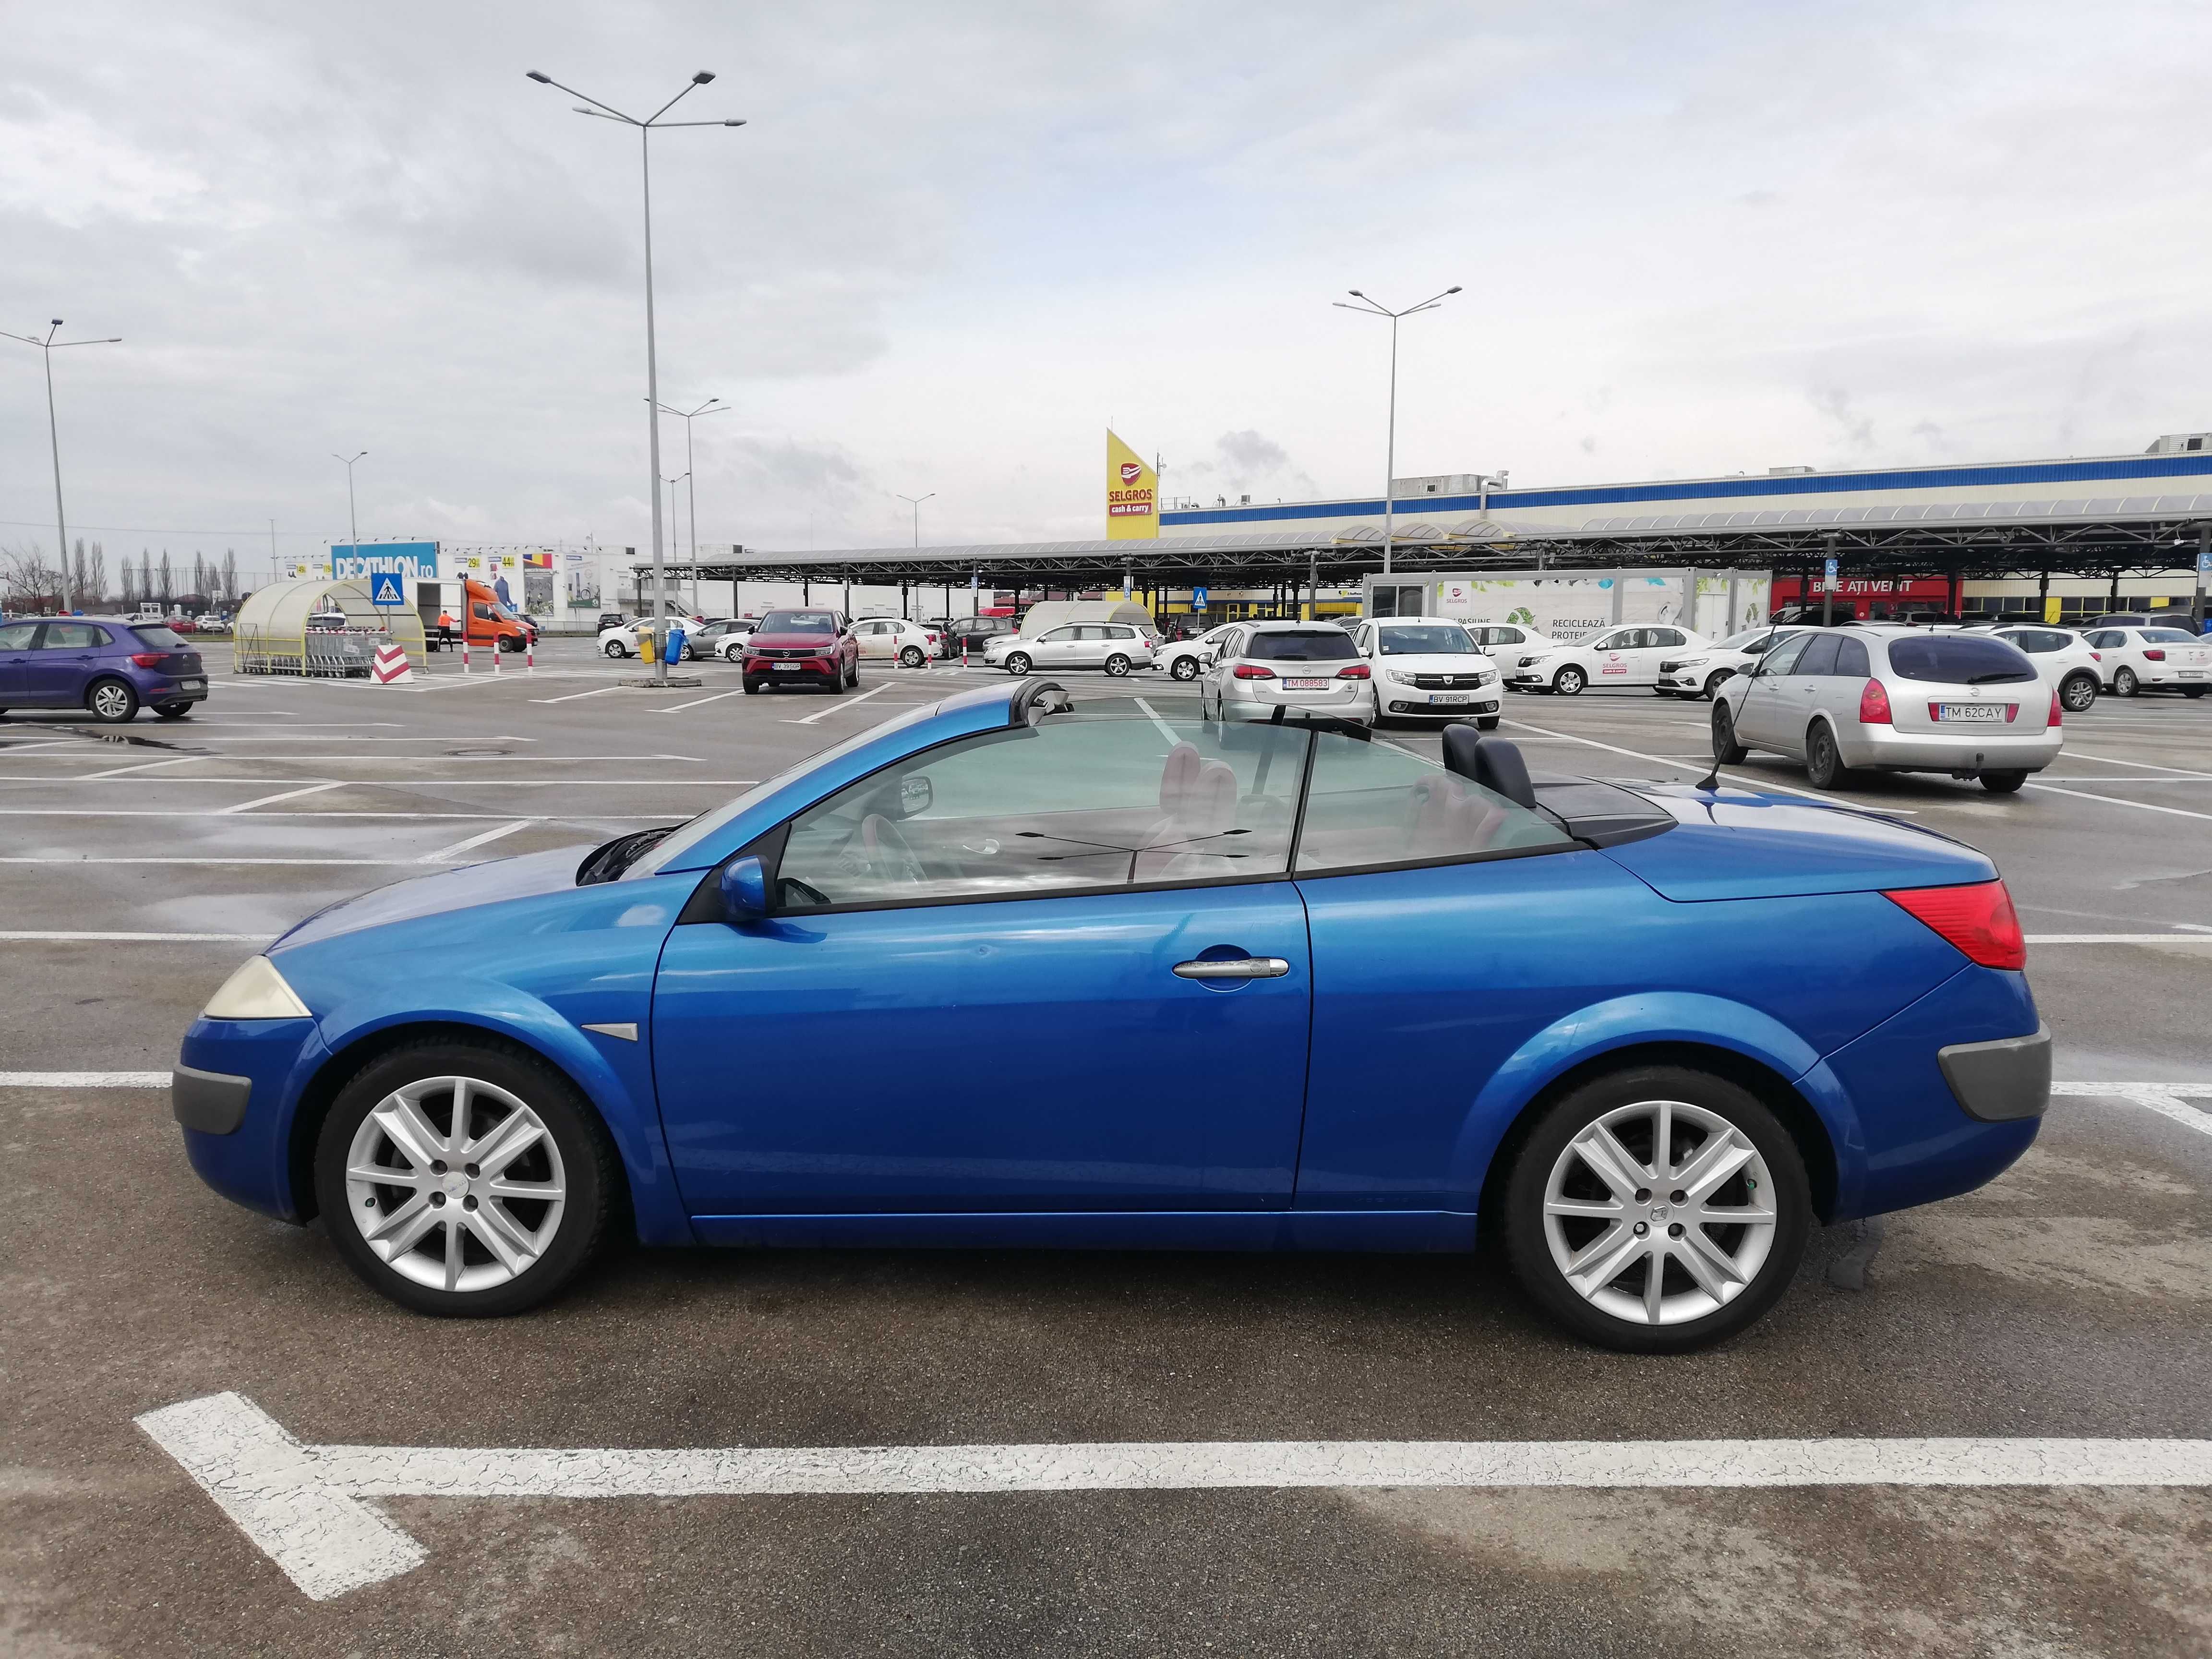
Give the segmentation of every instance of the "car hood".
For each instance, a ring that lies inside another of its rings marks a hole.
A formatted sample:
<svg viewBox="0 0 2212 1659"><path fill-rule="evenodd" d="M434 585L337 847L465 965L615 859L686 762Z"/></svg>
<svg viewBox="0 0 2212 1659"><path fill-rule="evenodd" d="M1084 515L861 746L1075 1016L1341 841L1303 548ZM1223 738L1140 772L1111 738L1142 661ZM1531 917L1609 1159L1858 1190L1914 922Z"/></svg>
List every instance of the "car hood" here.
<svg viewBox="0 0 2212 1659"><path fill-rule="evenodd" d="M279 939L271 948L272 954L346 933L434 915L448 913L574 887L577 868L589 848L580 845L445 871L389 885L331 905L305 920Z"/></svg>
<svg viewBox="0 0 2212 1659"><path fill-rule="evenodd" d="M766 633L756 631L744 635L746 643L764 647L787 649L805 648L824 652L836 648L837 637L817 633Z"/></svg>
<svg viewBox="0 0 2212 1659"><path fill-rule="evenodd" d="M1607 855L1669 900L1685 902L1785 896L1971 884L1996 878L1994 863L1978 850L1926 830L1880 816L1808 801L1724 789L1719 792L1618 781L1674 816L1677 825L1666 833L1604 848Z"/></svg>
<svg viewBox="0 0 2212 1659"><path fill-rule="evenodd" d="M1486 653L1395 653L1372 658L1372 665L1376 670L1388 669L1423 673L1470 674L1496 667L1495 661Z"/></svg>

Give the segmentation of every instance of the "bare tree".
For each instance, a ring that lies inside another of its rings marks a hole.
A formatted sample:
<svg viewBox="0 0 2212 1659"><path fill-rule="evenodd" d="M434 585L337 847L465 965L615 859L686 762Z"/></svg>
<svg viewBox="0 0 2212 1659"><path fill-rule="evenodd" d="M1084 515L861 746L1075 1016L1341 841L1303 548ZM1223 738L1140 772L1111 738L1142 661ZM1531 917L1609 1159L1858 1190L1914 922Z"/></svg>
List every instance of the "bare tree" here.
<svg viewBox="0 0 2212 1659"><path fill-rule="evenodd" d="M165 606L171 602L174 581L170 555L166 548L160 558L158 568L158 581L157 596Z"/></svg>
<svg viewBox="0 0 2212 1659"><path fill-rule="evenodd" d="M96 541L91 546L89 569L89 591L95 596L103 608L107 596L107 580L103 544Z"/></svg>
<svg viewBox="0 0 2212 1659"><path fill-rule="evenodd" d="M75 544L70 566L71 577L70 585L75 604L80 609L86 608L88 602L88 568L87 546L81 536ZM92 596L93 606L96 609L96 596Z"/></svg>
<svg viewBox="0 0 2212 1659"><path fill-rule="evenodd" d="M235 551L227 548L222 565L222 581L224 599L228 602L234 602L238 595L238 579Z"/></svg>
<svg viewBox="0 0 2212 1659"><path fill-rule="evenodd" d="M35 542L0 549L0 595L9 600L9 610L45 609L49 603L58 605L63 582L62 573L56 562L49 559L40 544Z"/></svg>
<svg viewBox="0 0 2212 1659"><path fill-rule="evenodd" d="M127 611L132 608L136 603L134 591L136 585L136 574L126 556L120 562L121 589L120 597L122 608Z"/></svg>
<svg viewBox="0 0 2212 1659"><path fill-rule="evenodd" d="M152 556L149 550L142 549L137 598L141 604L150 601L155 596Z"/></svg>

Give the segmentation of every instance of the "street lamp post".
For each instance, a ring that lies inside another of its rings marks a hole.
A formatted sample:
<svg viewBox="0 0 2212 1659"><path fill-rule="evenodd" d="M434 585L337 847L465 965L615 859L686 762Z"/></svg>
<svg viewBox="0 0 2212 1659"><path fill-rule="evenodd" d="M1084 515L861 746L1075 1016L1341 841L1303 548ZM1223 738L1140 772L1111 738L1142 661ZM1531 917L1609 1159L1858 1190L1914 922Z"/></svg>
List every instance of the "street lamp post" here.
<svg viewBox="0 0 2212 1659"><path fill-rule="evenodd" d="M696 506L696 470L693 459L691 421L701 415L726 412L728 408L719 398L710 398L692 410L686 411L663 405L660 411L684 417L686 426L686 479L692 575L692 604L696 610L698 577Z"/></svg>
<svg viewBox="0 0 2212 1659"><path fill-rule="evenodd" d="M58 430L51 366L51 349L85 344L120 343L120 337L57 343L52 337L63 324L63 319L52 319L47 337L17 336L1 330L0 334L40 348L44 360L49 406L50 446L52 451L58 538L58 562L62 587L62 609L66 611L74 608L72 599L81 601L82 596L72 594L61 473L59 466Z"/></svg>
<svg viewBox="0 0 2212 1659"><path fill-rule="evenodd" d="M919 507L921 502L933 498L937 492L930 492L920 496L908 496L898 494L897 498L910 503L913 508L914 520L913 544L917 550L919 546Z"/></svg>
<svg viewBox="0 0 2212 1659"><path fill-rule="evenodd" d="M1384 317L1391 322L1391 334L1388 435L1386 442L1385 541L1382 570L1386 575L1392 572L1395 544L1394 503L1395 465L1395 410L1397 353L1397 325L1402 318L1438 307L1443 299L1462 291L1456 285L1415 306L1395 312L1377 303L1358 290L1348 291L1359 305L1348 305L1342 301L1332 302L1335 307Z"/></svg>
<svg viewBox="0 0 2212 1659"><path fill-rule="evenodd" d="M678 94L651 116L640 120L562 84L540 71L526 71L527 78L582 98L590 107L576 106L577 112L631 125L640 131L643 210L649 451L649 470L655 607L665 617L665 590L662 520L659 490L660 459L658 422L657 359L652 258L649 152L650 133L657 127L742 126L743 119L672 122L661 118L694 87L710 83L715 77L712 71L698 71ZM654 678L665 683L667 674L664 652L655 652Z"/></svg>
<svg viewBox="0 0 2212 1659"><path fill-rule="evenodd" d="M357 557L359 546L353 470L356 462L365 456L368 452L359 452L350 459L333 453L333 459L339 460L346 468L348 483L349 532L355 553Z"/></svg>

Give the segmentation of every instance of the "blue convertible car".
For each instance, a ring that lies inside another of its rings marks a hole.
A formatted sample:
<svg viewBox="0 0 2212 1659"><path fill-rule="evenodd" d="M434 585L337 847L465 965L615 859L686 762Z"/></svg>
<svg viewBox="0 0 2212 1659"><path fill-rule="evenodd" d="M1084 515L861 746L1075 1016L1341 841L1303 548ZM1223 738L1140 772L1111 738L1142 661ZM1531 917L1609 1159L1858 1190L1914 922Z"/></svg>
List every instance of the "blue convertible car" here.
<svg viewBox="0 0 2212 1659"><path fill-rule="evenodd" d="M2049 1097L2049 1048L2025 980L2020 926L1989 860L1942 836L1851 810L1709 789L1531 778L1511 744L1448 727L1441 765L1334 722L1182 722L1133 698L1075 705L1058 686L1034 682L961 695L862 734L680 827L412 880L337 906L303 923L228 981L185 1038L173 1102L193 1166L221 1194L290 1221L323 1215L331 1240L380 1291L429 1314L508 1314L569 1282L616 1227L648 1243L1470 1250L1487 1228L1535 1302L1589 1340L1644 1352L1681 1350L1741 1330L1784 1291L1814 1226L1960 1194L1996 1176L2028 1147ZM918 1049L994 1054L1004 1087L907 1062Z"/></svg>

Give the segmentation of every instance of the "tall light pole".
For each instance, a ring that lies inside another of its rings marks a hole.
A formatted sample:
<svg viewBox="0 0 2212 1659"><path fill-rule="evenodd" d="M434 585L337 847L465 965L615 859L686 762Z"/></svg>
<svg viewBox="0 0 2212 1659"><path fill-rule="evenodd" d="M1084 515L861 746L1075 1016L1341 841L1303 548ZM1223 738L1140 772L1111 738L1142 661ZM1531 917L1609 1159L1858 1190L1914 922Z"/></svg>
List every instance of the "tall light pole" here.
<svg viewBox="0 0 2212 1659"><path fill-rule="evenodd" d="M1415 306L1397 311L1389 310L1358 290L1348 291L1361 304L1350 306L1342 301L1332 302L1335 307L1380 316L1391 321L1391 334L1388 436L1386 444L1385 543L1382 571L1387 575L1392 572L1395 545L1394 502L1395 468L1395 416L1398 323L1402 318L1438 307L1443 299L1462 291L1457 285Z"/></svg>
<svg viewBox="0 0 2212 1659"><path fill-rule="evenodd" d="M921 502L933 498L937 492L930 492L923 495L911 497L898 494L897 498L910 503L914 512L914 521L913 544L918 550L919 544L919 507Z"/></svg>
<svg viewBox="0 0 2212 1659"><path fill-rule="evenodd" d="M580 98L591 107L576 106L577 112L630 125L640 131L643 210L649 438L649 471L655 606L661 620L665 618L665 593L662 521L659 491L660 459L658 420L657 361L652 259L649 148L650 133L657 127L742 126L743 119L672 122L661 118L694 87L710 83L715 77L712 71L698 71L676 95L649 117L639 120L554 80L540 71L526 71L532 81L551 86ZM665 653L655 652L654 678L665 681L667 676Z"/></svg>
<svg viewBox="0 0 2212 1659"><path fill-rule="evenodd" d="M358 558L359 543L355 501L354 466L357 460L365 457L367 452L360 452L349 458L332 453L334 459L339 460L346 468L348 483L349 532L355 555Z"/></svg>
<svg viewBox="0 0 2212 1659"><path fill-rule="evenodd" d="M61 473L58 459L58 429L51 365L51 349L86 344L120 343L120 337L66 342L55 342L53 336L62 325L63 319L52 319L47 337L17 336L1 330L0 334L40 348L45 362L58 539L58 561L62 586L62 609L66 612L73 608Z"/></svg>
<svg viewBox="0 0 2212 1659"><path fill-rule="evenodd" d="M688 507L690 520L693 607L696 609L698 574L696 505L696 470L693 459L691 423L694 418L702 415L727 412L728 406L717 398L711 398L688 412L661 404L661 411L683 417L686 424L686 471Z"/></svg>
<svg viewBox="0 0 2212 1659"><path fill-rule="evenodd" d="M681 556L681 545L673 534L674 526L678 520L675 491L677 484L685 482L688 474L661 479L662 483L669 487L668 510L672 528L672 541L677 541L676 550Z"/></svg>

